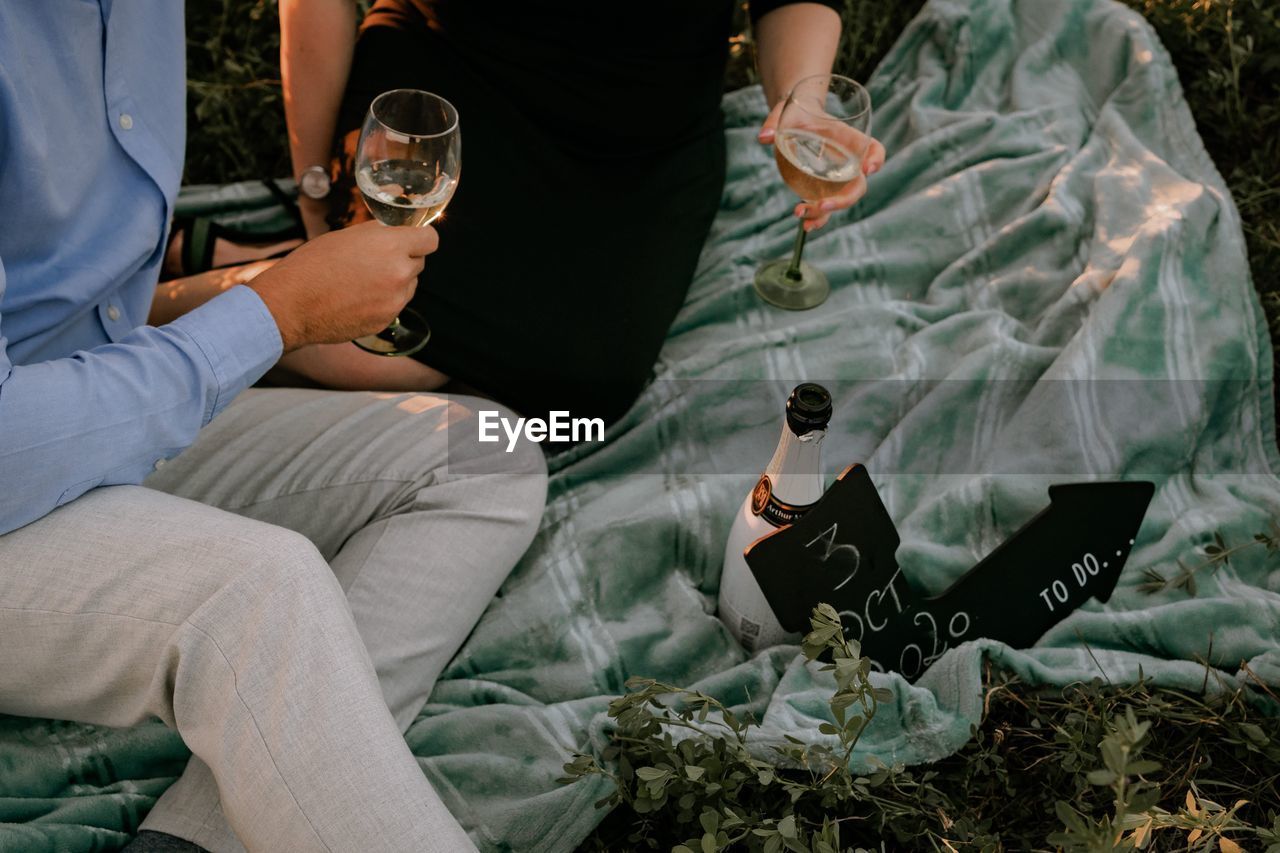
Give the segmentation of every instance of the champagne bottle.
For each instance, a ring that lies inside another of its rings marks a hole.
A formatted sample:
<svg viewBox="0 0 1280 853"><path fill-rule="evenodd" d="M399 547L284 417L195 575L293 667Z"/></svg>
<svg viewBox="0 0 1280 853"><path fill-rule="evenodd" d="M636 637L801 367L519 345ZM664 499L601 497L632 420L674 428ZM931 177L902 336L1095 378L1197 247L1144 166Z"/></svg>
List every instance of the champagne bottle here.
<svg viewBox="0 0 1280 853"><path fill-rule="evenodd" d="M821 444L832 414L831 396L825 388L815 383L804 383L795 388L786 403L786 418L776 450L764 473L738 512L727 541L722 572L718 607L719 617L748 652L787 642L798 642L800 635L787 633L779 623L745 559L748 546L777 528L794 523L820 499L825 487L821 464Z"/></svg>

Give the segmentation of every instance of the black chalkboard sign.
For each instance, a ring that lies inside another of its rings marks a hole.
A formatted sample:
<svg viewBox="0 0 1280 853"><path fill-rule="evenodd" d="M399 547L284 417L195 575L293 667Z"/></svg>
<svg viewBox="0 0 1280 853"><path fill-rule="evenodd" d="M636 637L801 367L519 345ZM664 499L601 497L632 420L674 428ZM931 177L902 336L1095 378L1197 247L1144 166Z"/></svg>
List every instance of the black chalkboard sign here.
<svg viewBox="0 0 1280 853"><path fill-rule="evenodd" d="M797 522L754 542L745 557L781 625L791 632L807 632L809 614L818 602L827 602L840 611L846 633L881 670L896 670L913 681L950 647L978 636L999 640L1019 649L1030 646L1050 628L1091 596L1106 602L1115 587L1155 488L1151 482L1089 482L1049 486L1050 505L940 595L929 598L920 595L905 578L895 558L900 538L864 466L848 468L817 504Z"/></svg>

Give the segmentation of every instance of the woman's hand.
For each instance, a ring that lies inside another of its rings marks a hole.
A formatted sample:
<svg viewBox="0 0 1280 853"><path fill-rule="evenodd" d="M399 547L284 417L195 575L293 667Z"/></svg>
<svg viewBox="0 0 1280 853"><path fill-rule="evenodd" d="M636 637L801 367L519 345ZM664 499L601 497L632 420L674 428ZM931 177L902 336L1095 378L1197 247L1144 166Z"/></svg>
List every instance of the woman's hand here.
<svg viewBox="0 0 1280 853"><path fill-rule="evenodd" d="M312 239L331 230L327 221L329 205L329 199L315 200L300 193L298 199L299 212L307 240Z"/></svg>
<svg viewBox="0 0 1280 853"><path fill-rule="evenodd" d="M879 141L867 136L852 128L844 127L837 130L851 135L848 147L852 150L862 150L861 174L848 184L840 193L823 200L817 205L802 201L794 208L794 215L802 220L804 229L808 232L821 228L827 223L832 213L851 207L865 194L867 186L866 178L882 168L886 155L884 147ZM758 132L758 140L763 144L775 144L777 125L785 103L784 99L775 104ZM828 135L832 129L824 129L824 135Z"/></svg>

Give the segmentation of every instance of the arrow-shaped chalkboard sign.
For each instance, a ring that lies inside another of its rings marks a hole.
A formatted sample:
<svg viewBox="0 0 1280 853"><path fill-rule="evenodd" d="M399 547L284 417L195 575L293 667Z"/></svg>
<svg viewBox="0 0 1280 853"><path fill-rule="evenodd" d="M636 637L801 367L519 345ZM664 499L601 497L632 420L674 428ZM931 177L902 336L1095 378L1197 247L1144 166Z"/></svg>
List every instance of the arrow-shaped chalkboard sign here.
<svg viewBox="0 0 1280 853"><path fill-rule="evenodd" d="M847 468L817 505L800 520L757 541L748 548L745 557L782 626L792 632L808 631L811 608L823 601L839 610L846 632L882 670L896 670L913 681L949 648L969 639L987 637L1024 649L1091 596L1107 602L1129 554L1155 487L1149 482L1089 482L1049 486L1050 505L940 595L930 598L920 595L904 577L895 557L900 538L864 466Z"/></svg>

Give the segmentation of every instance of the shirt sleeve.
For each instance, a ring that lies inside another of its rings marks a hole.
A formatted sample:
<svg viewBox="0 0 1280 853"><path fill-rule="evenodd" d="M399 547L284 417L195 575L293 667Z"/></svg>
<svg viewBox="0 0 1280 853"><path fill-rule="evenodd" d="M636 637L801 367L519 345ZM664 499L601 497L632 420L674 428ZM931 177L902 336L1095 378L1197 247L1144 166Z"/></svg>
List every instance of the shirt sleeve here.
<svg viewBox="0 0 1280 853"><path fill-rule="evenodd" d="M0 316L0 535L25 525L98 485L139 484L160 460L176 454L193 442L195 435L239 393L265 373L281 354L281 341L276 324L256 292L238 285L164 327L141 326L118 341L60 359L26 365L11 364ZM0 262L0 300L4 295L5 273Z"/></svg>
<svg viewBox="0 0 1280 853"><path fill-rule="evenodd" d="M831 8L839 13L843 6L842 0L750 0L749 5L750 18L753 24L766 14L778 8L798 2L816 2L821 5Z"/></svg>

